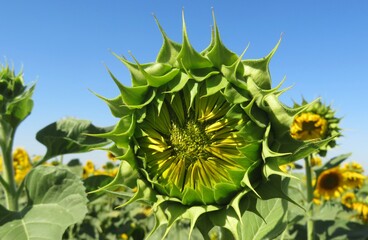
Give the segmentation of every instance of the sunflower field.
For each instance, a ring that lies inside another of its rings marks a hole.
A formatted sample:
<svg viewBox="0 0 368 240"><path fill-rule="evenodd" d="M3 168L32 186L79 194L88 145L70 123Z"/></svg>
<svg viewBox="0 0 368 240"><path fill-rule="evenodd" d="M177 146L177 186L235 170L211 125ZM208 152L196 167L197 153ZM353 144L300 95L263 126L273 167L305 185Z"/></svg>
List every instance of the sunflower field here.
<svg viewBox="0 0 368 240"><path fill-rule="evenodd" d="M124 85L109 71L119 91L119 96L108 98L95 93L104 102L117 120L115 126L97 127L87 120L65 118L50 124L37 132L36 139L47 148L46 153L38 156L30 156L27 149L13 146L16 130L32 111L35 85L26 86L22 73L17 73L6 64L0 67L0 144L1 150L0 173L0 240L43 239L222 239L226 240L273 239L368 239L368 183L362 165L350 159L350 153L328 158L327 153L337 145L343 131L339 126L341 120L332 107L319 99L309 102L305 100L288 107L278 97L289 89L282 89L282 83L272 86L269 64L281 41L262 59L243 59L244 52L239 56L223 45L214 16L211 41L205 50L198 52L190 43L183 14L182 43L173 42L156 19L164 43L153 63L140 63L133 55L130 60L122 56L115 55L130 72L131 86ZM106 150L106 162L100 166L93 160L82 162L76 158L65 162L63 155L89 152L95 150Z"/></svg>

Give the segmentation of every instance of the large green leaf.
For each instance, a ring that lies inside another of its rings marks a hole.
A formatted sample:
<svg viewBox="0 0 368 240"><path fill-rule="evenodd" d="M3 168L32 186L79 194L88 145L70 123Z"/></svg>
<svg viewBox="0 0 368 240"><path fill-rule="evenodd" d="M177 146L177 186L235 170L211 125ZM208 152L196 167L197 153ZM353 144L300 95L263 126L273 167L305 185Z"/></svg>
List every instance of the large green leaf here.
<svg viewBox="0 0 368 240"><path fill-rule="evenodd" d="M80 153L89 151L97 148L102 147L110 143L110 141L104 138L100 138L89 135L90 134L98 134L105 133L111 129L100 128L93 125L90 121L77 119L73 118L65 118L49 125L39 131L36 136L36 139L44 145L45 145L47 149L46 156L49 158L64 154L75 153Z"/></svg>
<svg viewBox="0 0 368 240"><path fill-rule="evenodd" d="M0 207L0 239L6 240L48 239L52 240L61 239L63 234L67 227L82 220L87 212L86 204L87 200L84 187L80 179L75 175L66 169L57 167L45 166L39 166L31 171L26 178L25 186L28 196L28 204L24 209L18 212L10 212Z"/></svg>
<svg viewBox="0 0 368 240"><path fill-rule="evenodd" d="M273 239L279 235L285 230L286 226L287 200L280 198L275 198L268 200L258 200L256 204L256 208L258 212L263 218L263 219L259 216L253 212L247 211L242 215L243 224L242 228L243 232L246 235L244 239L254 239L252 240L261 239Z"/></svg>

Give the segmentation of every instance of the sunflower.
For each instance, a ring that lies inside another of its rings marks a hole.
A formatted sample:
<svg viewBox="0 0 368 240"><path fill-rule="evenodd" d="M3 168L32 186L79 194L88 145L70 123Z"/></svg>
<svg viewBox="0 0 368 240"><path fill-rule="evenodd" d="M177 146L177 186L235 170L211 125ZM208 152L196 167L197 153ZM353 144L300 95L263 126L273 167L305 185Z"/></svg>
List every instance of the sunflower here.
<svg viewBox="0 0 368 240"><path fill-rule="evenodd" d="M337 198L341 196L341 195L344 191L346 187L343 174L338 166L324 171L318 176L315 188L315 195L324 198L325 200L329 200L332 198Z"/></svg>
<svg viewBox="0 0 368 240"><path fill-rule="evenodd" d="M265 58L253 60L244 60L223 46L215 20L210 45L203 52L197 52L190 44L183 15L183 43L179 44L169 39L158 22L158 26L162 34L164 42L155 63L140 64L133 56L134 63L124 57L116 56L129 69L132 79L132 86L128 87L119 82L114 75L110 74L120 91L120 95L112 99L96 95L108 104L113 115L120 119L112 131L94 136L111 139L115 144L109 149L121 162L120 170L113 182L100 190L126 185L123 175L137 176L136 185L130 187L136 190L135 194L126 204L139 201L151 204L157 221L153 231L165 224L167 228L164 237L177 220L190 220L190 233L195 226L217 227L219 223L232 222L221 227L227 228L237 239L239 235L241 216L246 210L255 211L250 207L239 206L241 202L251 197L258 199L283 196L274 186L266 191L256 191L269 183L272 175L272 183L281 189L281 176L288 175L280 170L279 166L291 163L296 160L306 157L328 141L313 140L306 142L292 138L289 133L290 127L295 116L310 105L296 109L287 107L279 101L280 85L272 89L268 65L279 44ZM217 213L216 222L207 216Z"/></svg>
<svg viewBox="0 0 368 240"><path fill-rule="evenodd" d="M316 166L320 166L322 165L322 161L320 157L316 156L312 156L310 159L310 166L312 167Z"/></svg>
<svg viewBox="0 0 368 240"><path fill-rule="evenodd" d="M341 203L348 208L352 208L353 207L353 203L356 201L356 197L354 193L352 192L346 192L341 198Z"/></svg>
<svg viewBox="0 0 368 240"><path fill-rule="evenodd" d="M314 139L327 139L332 137L336 137L341 135L339 125L340 119L335 117L335 113L330 106L325 105L319 100L313 102L304 110L295 117L293 122L290 127L290 133L293 138L304 141ZM327 145L321 147L318 152L319 155L324 156L326 155L328 149L335 147L336 141L333 139L326 144ZM303 100L301 105L296 104L293 106L297 108L308 105L307 101Z"/></svg>
<svg viewBox="0 0 368 240"><path fill-rule="evenodd" d="M341 170L343 173L347 187L352 188L350 189L360 188L362 187L366 179L366 177L367 176L363 175L364 170L361 165L355 162L351 162L349 163L345 163L341 169Z"/></svg>
<svg viewBox="0 0 368 240"><path fill-rule="evenodd" d="M327 122L324 118L317 114L309 113L301 113L300 115L295 118L292 126L291 127L291 133L292 137L296 139L301 140L320 139L325 137L327 128Z"/></svg>
<svg viewBox="0 0 368 240"><path fill-rule="evenodd" d="M87 160L85 166L83 166L83 174L82 178L84 179L92 175L94 175L95 170L95 166L93 162L91 160Z"/></svg>
<svg viewBox="0 0 368 240"><path fill-rule="evenodd" d="M358 218L362 220L363 222L367 223L368 221L368 204L364 202L354 202L352 205L352 209L353 209L357 212L358 216Z"/></svg>
<svg viewBox="0 0 368 240"><path fill-rule="evenodd" d="M345 171L344 170L343 175L345 179L345 183L347 187L352 189L357 188L361 188L363 185L365 181L366 178L367 177L362 174L357 172L349 171Z"/></svg>
<svg viewBox="0 0 368 240"><path fill-rule="evenodd" d="M17 184L20 184L31 169L32 167L29 156L27 152L24 148L18 147L13 151L13 157L14 177Z"/></svg>

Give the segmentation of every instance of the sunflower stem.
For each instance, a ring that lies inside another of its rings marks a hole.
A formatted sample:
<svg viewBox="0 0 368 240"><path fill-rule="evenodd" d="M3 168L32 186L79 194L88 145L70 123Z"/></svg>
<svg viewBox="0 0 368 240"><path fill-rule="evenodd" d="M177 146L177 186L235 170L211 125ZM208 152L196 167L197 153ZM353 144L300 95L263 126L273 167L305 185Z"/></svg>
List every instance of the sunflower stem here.
<svg viewBox="0 0 368 240"><path fill-rule="evenodd" d="M3 163L2 162L3 168L3 179L2 184L4 188L4 192L6 204L6 207L11 211L18 211L18 206L17 187L15 182L13 162L12 153L13 142L15 130L8 124L3 121L0 121L0 145L3 157L2 159Z"/></svg>
<svg viewBox="0 0 368 240"><path fill-rule="evenodd" d="M314 198L313 192L312 173L311 164L310 164L312 156L313 155L309 155L309 156L305 158L305 167L306 175L307 195L308 209L307 214L308 218L307 223L307 239L310 240L314 240L314 230L313 211L313 196Z"/></svg>

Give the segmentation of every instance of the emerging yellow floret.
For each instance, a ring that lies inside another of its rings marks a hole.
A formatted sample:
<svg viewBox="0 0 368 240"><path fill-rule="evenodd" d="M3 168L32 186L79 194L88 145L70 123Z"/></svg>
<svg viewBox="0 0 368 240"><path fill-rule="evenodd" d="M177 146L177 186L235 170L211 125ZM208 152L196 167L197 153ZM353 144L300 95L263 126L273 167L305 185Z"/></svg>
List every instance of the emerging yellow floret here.
<svg viewBox="0 0 368 240"><path fill-rule="evenodd" d="M327 128L327 122L324 118L317 114L309 113L302 113L302 114L296 117L291 127L291 134L293 138L300 140L323 139L325 136Z"/></svg>

